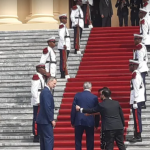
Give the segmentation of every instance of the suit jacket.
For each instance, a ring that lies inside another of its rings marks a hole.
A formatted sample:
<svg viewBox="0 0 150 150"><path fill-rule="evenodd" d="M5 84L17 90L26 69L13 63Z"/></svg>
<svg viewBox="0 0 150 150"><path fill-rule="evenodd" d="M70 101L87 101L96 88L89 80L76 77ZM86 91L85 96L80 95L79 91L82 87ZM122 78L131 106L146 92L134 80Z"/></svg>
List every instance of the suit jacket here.
<svg viewBox="0 0 150 150"><path fill-rule="evenodd" d="M92 108L98 105L98 100L97 96L93 95L91 92L87 91L82 91L84 92L78 93L76 94L74 98L73 105L72 103L71 118L71 124L74 126L82 125L85 126L94 127L92 126L98 127L99 123L99 115L97 115L94 117L93 115L89 116L86 116L82 113L76 111L76 105L79 105L81 107L88 108L86 109Z"/></svg>
<svg viewBox="0 0 150 150"><path fill-rule="evenodd" d="M124 14L128 15L129 13L128 6L129 8L129 1L127 0L124 1L127 3L123 4L123 6L121 9L122 3L123 0L117 0L115 7L118 8L117 13L118 17L120 14Z"/></svg>
<svg viewBox="0 0 150 150"><path fill-rule="evenodd" d="M111 0L100 0L99 6L100 10L100 15L104 15L104 17L106 17L110 16L110 18L113 14L113 12ZM106 2L106 1L108 1L108 6Z"/></svg>
<svg viewBox="0 0 150 150"><path fill-rule="evenodd" d="M142 0L130 0L130 3L131 13L139 13L139 8L141 7L142 8L143 7L143 3ZM137 7L133 6L136 5L137 5Z"/></svg>
<svg viewBox="0 0 150 150"><path fill-rule="evenodd" d="M49 87L45 87L42 91L40 97L40 110L38 115L36 121L38 124L51 124L51 123L54 119L54 105L53 94L52 96L51 91L47 88Z"/></svg>
<svg viewBox="0 0 150 150"><path fill-rule="evenodd" d="M84 107L83 112L84 113L95 113L100 112L102 121L102 128L104 131L108 130L112 130L123 129L124 125L125 126L123 113L122 110L122 109L118 101L111 100L109 99L105 99L104 101L98 104L95 108L89 109L85 109Z"/></svg>

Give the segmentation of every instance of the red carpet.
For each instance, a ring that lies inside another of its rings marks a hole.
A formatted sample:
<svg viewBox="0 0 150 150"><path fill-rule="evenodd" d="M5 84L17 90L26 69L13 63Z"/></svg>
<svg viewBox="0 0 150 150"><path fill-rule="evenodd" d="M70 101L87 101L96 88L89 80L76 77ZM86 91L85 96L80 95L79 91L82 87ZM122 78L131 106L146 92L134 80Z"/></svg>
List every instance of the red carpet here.
<svg viewBox="0 0 150 150"><path fill-rule="evenodd" d="M116 27L114 28L93 28L90 35L85 51L84 55L81 62L76 78L72 79L69 79L63 96L61 107L59 112L58 119L56 126L54 130L55 144L55 150L75 150L74 130L71 126L70 121L70 116L71 108L74 96L77 92L81 92L83 89L83 84L86 80L92 82L93 87L91 92L96 95L98 94L97 91L100 88L106 86L110 88L112 92L112 99L119 101L122 107L124 113L126 128L127 130L130 112L129 103L130 87L130 83L131 73L129 72L128 65L129 59L133 58L133 50L134 46L133 39L133 34L139 32L139 27ZM100 131L95 132L95 146L94 150L100 150L100 136L99 138ZM85 135L83 137L83 150L86 150L86 146ZM113 150L119 150L116 146ZM124 134L126 136L126 130Z"/></svg>

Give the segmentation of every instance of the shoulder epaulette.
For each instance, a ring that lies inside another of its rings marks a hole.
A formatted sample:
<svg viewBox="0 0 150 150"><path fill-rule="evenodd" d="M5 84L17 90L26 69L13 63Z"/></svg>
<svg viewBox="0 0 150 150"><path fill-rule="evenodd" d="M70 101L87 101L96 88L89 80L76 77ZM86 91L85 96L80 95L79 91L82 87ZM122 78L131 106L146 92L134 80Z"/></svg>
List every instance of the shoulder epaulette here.
<svg viewBox="0 0 150 150"><path fill-rule="evenodd" d="M145 20L144 19L140 21L140 24L145 24Z"/></svg>
<svg viewBox="0 0 150 150"><path fill-rule="evenodd" d="M142 48L142 44L138 44L137 46L136 44L136 49L139 50Z"/></svg>
<svg viewBox="0 0 150 150"><path fill-rule="evenodd" d="M61 29L65 26L63 24L61 25L59 25L59 29Z"/></svg>
<svg viewBox="0 0 150 150"><path fill-rule="evenodd" d="M136 77L136 73L135 71L132 75L132 79L135 79Z"/></svg>
<svg viewBox="0 0 150 150"><path fill-rule="evenodd" d="M46 48L44 49L43 50L43 54L47 54L48 53L48 49Z"/></svg>
<svg viewBox="0 0 150 150"><path fill-rule="evenodd" d="M32 78L32 80L39 80L40 79L38 75L36 74L34 74Z"/></svg>
<svg viewBox="0 0 150 150"><path fill-rule="evenodd" d="M72 7L72 10L76 10L78 7L76 5Z"/></svg>

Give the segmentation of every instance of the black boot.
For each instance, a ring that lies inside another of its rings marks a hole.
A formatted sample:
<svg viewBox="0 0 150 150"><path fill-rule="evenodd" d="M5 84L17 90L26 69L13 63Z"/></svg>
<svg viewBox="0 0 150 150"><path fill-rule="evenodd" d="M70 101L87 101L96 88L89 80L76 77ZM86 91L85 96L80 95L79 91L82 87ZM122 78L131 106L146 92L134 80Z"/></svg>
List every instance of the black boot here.
<svg viewBox="0 0 150 150"><path fill-rule="evenodd" d="M65 72L61 72L61 78L65 78Z"/></svg>
<svg viewBox="0 0 150 150"><path fill-rule="evenodd" d="M39 136L34 136L33 141L34 142L39 142Z"/></svg>
<svg viewBox="0 0 150 150"><path fill-rule="evenodd" d="M128 141L132 143L138 142L142 142L141 133L136 133L136 137L135 135L131 140Z"/></svg>
<svg viewBox="0 0 150 150"><path fill-rule="evenodd" d="M77 50L75 48L74 54L77 54Z"/></svg>

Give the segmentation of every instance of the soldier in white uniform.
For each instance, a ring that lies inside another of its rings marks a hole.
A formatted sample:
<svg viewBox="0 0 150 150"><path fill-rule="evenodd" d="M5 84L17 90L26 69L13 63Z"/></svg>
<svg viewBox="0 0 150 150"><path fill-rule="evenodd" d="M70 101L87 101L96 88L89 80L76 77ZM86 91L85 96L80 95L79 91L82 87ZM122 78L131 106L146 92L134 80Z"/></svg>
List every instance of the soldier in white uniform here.
<svg viewBox="0 0 150 150"><path fill-rule="evenodd" d="M147 12L146 16L148 19L149 21L150 17L150 0L143 0L143 9L146 9L148 13Z"/></svg>
<svg viewBox="0 0 150 150"><path fill-rule="evenodd" d="M84 27L84 19L83 12L81 8L82 4L82 0L78 0L76 1L77 5L73 6L71 13L71 17L70 15L72 23L72 27L74 28L74 46L75 52L73 53L77 54L81 54L81 51L79 50L80 46L79 48L80 44L80 40L82 36L82 31ZM78 31L79 28L79 33Z"/></svg>
<svg viewBox="0 0 150 150"><path fill-rule="evenodd" d="M39 142L39 134L38 127L36 123L36 119L39 109L40 103L39 105L40 101L39 99L41 91L44 87L45 86L45 82L46 78L50 76L49 72L46 72L45 68L45 64L41 64L43 63L39 64L36 67L36 72L37 70L36 74L33 75L31 83L31 104L33 107L33 121L32 128L34 137L33 142Z"/></svg>
<svg viewBox="0 0 150 150"><path fill-rule="evenodd" d="M142 108L146 108L145 101L147 100L146 95L146 89L145 85L146 87L145 78L146 77L148 70L149 72L148 64L147 66L148 61L147 50L144 44L142 44L142 40L143 36L142 35L134 34L134 42L136 46L136 50L135 48L134 53L133 59L134 59L138 60L139 64L139 65L138 69L141 74L141 76L142 76L145 89L145 94L144 92L145 98L145 100L142 105Z"/></svg>
<svg viewBox="0 0 150 150"><path fill-rule="evenodd" d="M147 46L147 51L150 51L150 24L147 17L146 16L147 12L148 13L146 9L144 9L140 8L140 14L139 12L140 22L140 34L144 36L143 37L142 43L145 44L146 48Z"/></svg>
<svg viewBox="0 0 150 150"><path fill-rule="evenodd" d="M132 110L134 122L134 129L135 129L134 133L134 137L128 141L133 142L142 142L141 134L142 132L142 127L141 112L141 108L142 102L146 101L145 100L144 93L144 88L143 81L141 75L141 74L138 69L139 63L138 61L134 60L129 60L130 64L129 65L129 69L132 73L131 85L130 102L131 107L132 105Z"/></svg>
<svg viewBox="0 0 150 150"><path fill-rule="evenodd" d="M83 4L81 8L82 8L84 16L84 28L93 28L93 26L91 20L91 8L93 5L93 0L82 0L82 4ZM88 13L86 12L89 11L89 13L90 23L87 17L86 19ZM87 3L89 3L89 10L87 10ZM75 0L75 1L76 1L77 0Z"/></svg>
<svg viewBox="0 0 150 150"><path fill-rule="evenodd" d="M59 30L59 34L58 49L60 53L60 66L61 78L66 78L66 79L70 78L70 77L68 73L67 63L67 59L69 55L71 47L70 38L69 32L66 26L67 20L67 15L65 14L63 14L59 16L60 21Z"/></svg>
<svg viewBox="0 0 150 150"><path fill-rule="evenodd" d="M45 65L46 71L49 72L52 77L56 77L57 66L56 65L56 53L53 48L55 47L55 41L56 43L55 38L56 37L52 37L47 41L48 45L44 50L43 48L43 53L40 60L40 63L44 63Z"/></svg>

